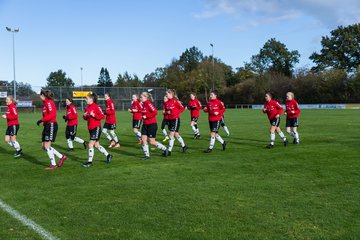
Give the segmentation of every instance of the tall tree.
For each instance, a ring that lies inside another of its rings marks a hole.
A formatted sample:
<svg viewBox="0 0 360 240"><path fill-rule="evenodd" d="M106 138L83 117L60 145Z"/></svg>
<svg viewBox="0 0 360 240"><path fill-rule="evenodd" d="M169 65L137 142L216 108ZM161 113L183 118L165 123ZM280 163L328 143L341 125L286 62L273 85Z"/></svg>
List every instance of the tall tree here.
<svg viewBox="0 0 360 240"><path fill-rule="evenodd" d="M181 70L186 73L190 72L196 68L203 59L203 53L196 47L194 46L190 48L185 50L184 54L183 52L178 61L178 62L180 69Z"/></svg>
<svg viewBox="0 0 360 240"><path fill-rule="evenodd" d="M358 66L360 66L360 23L345 27L341 26L331 32L331 36L329 38L328 36L322 37L321 43L322 47L320 53L314 52L309 58L317 65L312 69L316 71L321 70L319 71L329 68L335 68L344 70L348 72L355 72Z"/></svg>
<svg viewBox="0 0 360 240"><path fill-rule="evenodd" d="M59 71L53 72L50 73L47 79L47 87L54 86L59 86L72 87L75 85L71 78L67 77L66 76L66 72L64 72L60 69Z"/></svg>
<svg viewBox="0 0 360 240"><path fill-rule="evenodd" d="M113 84L108 71L107 68L102 67L100 73L100 75L98 79L98 86L101 87L112 87L113 85Z"/></svg>
<svg viewBox="0 0 360 240"><path fill-rule="evenodd" d="M300 55L297 50L291 51L287 49L286 45L278 41L274 37L265 43L263 47L257 55L252 56L251 61L251 66L254 71L262 75L265 72L275 72L284 74L286 76L291 76L294 69L295 64L299 62Z"/></svg>

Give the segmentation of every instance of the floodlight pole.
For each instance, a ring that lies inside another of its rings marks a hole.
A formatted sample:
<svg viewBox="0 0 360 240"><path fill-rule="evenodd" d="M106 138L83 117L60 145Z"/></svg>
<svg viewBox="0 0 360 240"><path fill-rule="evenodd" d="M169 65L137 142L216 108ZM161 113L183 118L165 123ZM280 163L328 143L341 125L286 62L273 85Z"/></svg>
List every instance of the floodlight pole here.
<svg viewBox="0 0 360 240"><path fill-rule="evenodd" d="M83 67L80 67L81 73L81 91L83 91ZM81 100L81 106L82 110L84 110L83 105L83 100Z"/></svg>
<svg viewBox="0 0 360 240"><path fill-rule="evenodd" d="M13 49L13 83L14 91L13 96L15 100L16 98L16 79L15 62L15 33L18 32L19 32L19 28L12 29L8 27L6 27L6 30L12 33Z"/></svg>
<svg viewBox="0 0 360 240"><path fill-rule="evenodd" d="M212 90L216 89L215 88L215 84L214 71L214 46L211 42L210 45L212 49L212 71L213 69L212 76Z"/></svg>

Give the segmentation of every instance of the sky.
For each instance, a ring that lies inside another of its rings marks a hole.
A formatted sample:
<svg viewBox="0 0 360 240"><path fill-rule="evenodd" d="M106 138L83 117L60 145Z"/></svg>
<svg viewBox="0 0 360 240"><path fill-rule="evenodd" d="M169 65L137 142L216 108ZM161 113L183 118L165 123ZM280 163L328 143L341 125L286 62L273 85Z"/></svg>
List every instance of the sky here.
<svg viewBox="0 0 360 240"><path fill-rule="evenodd" d="M19 32L15 34L15 52L16 80L36 86L45 86L47 78L51 72L61 69L74 81L76 86L81 86L81 67L83 76L83 84L96 84L102 67L106 67L114 83L118 75L127 71L131 74L136 74L142 79L147 73L151 73L158 67L163 67L170 63L172 59L177 58L188 48L195 46L206 55L212 55L211 43L213 44L214 56L235 69L250 61L251 56L257 54L267 40L275 38L285 44L290 51L298 50L301 56L296 68L311 67L313 63L308 59L312 53L321 49L321 37L329 34L340 25L348 25L360 22L360 1L356 0L199 0L134 0L130 1L118 0L106 0L100 1L88 0L0 0L0 80L13 80L13 68L12 33L8 32L4 27L19 28Z"/></svg>

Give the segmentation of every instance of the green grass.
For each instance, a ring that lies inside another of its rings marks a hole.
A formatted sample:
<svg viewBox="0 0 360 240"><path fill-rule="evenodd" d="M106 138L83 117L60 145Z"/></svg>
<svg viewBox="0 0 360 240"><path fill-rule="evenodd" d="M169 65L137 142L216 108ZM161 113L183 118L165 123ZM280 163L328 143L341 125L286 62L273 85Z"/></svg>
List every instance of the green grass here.
<svg viewBox="0 0 360 240"><path fill-rule="evenodd" d="M290 144L286 149L277 135L275 148L270 150L264 148L269 142L269 124L265 115L255 110L227 110L226 121L231 132L227 150L223 152L218 141L212 154L201 153L209 146L207 118L203 113L199 124L202 135L201 140L193 140L189 122L189 112L183 114L181 133L189 148L185 155L180 152L180 145L176 142L171 158L163 158L158 150L151 151L151 161L140 161L143 154L131 130L131 115L125 112L118 112L118 132L122 145L121 149L109 151L115 156L110 167L106 167L104 155L95 151L94 166L85 170L80 164L87 161L87 152L75 143L75 152L67 154L69 158L62 167L51 173L43 169L50 164L46 154L41 148L40 140L42 128L34 124L41 114L24 114L20 116L21 125L18 139L25 152L24 158L16 159L12 158L13 150L5 143L0 144L0 199L31 219L60 239L254 239L360 239L360 116L358 110L303 110L300 119L300 145ZM38 235L0 209L0 239L41 239ZM62 152L66 151L67 147L64 135L64 123L59 112L59 130L55 148ZM80 119L78 137L89 139L84 121ZM106 146L104 137L100 142ZM158 130L158 139L163 138ZM5 120L2 128L5 133ZM221 135L226 136L221 128ZM285 122L283 117L281 127Z"/></svg>

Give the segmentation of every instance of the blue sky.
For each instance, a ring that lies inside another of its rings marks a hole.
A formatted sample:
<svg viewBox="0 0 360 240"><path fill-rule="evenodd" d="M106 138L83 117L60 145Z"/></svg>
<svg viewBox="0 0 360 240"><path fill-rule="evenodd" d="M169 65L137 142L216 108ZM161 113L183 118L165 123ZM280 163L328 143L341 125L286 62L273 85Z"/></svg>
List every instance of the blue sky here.
<svg viewBox="0 0 360 240"><path fill-rule="evenodd" d="M34 86L44 86L50 72L62 69L72 78L76 85L80 85L81 73L80 67L83 67L84 84L96 84L101 67L107 67L114 82L118 74L127 71L132 74L136 73L140 78L156 69L170 63L173 58L178 58L185 49L196 45L205 55L211 55L210 43L214 43L214 55L234 68L242 66L245 61L249 61L251 56L258 53L260 49L267 40L273 37L286 44L289 50L298 50L301 55L301 60L297 67L311 66L310 54L321 49L320 41L322 36L328 35L339 25L346 25L360 22L360 0L319 0L315 1L305 0L292 1L278 0L269 1L261 0L185 0L181 1L161 0L135 0L131 1L111 0L98 1L86 0L0 0L0 80L13 80L12 55L12 36L4 27L20 27L20 32L15 34L16 58L16 81L29 83Z"/></svg>

